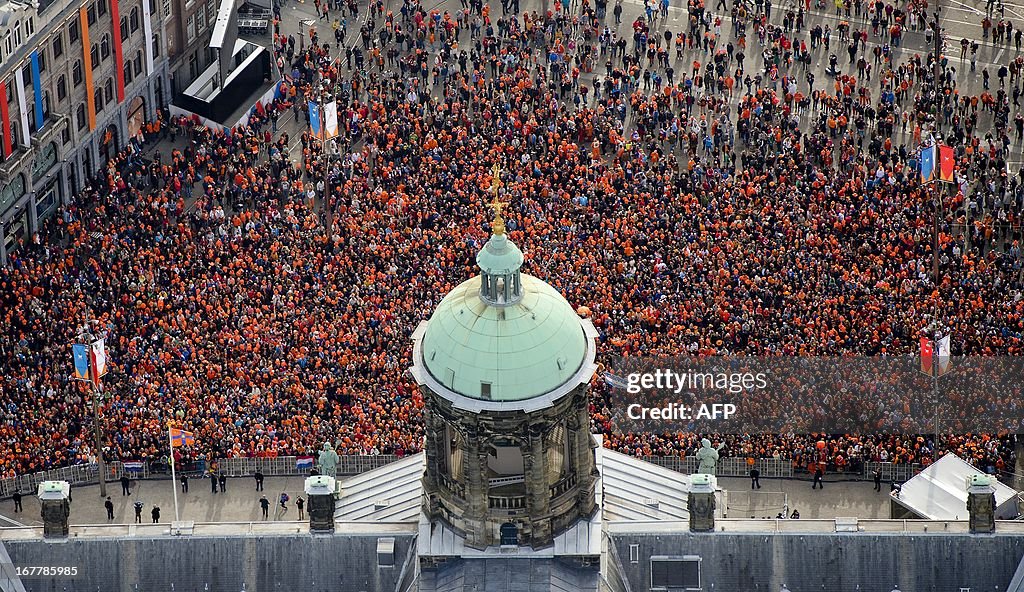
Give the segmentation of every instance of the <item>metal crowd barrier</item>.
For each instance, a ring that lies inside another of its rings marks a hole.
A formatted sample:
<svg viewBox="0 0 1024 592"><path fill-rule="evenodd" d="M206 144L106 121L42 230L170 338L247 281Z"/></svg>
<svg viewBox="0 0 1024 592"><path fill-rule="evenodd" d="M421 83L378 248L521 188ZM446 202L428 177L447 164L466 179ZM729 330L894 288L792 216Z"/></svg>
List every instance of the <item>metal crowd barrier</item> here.
<svg viewBox="0 0 1024 592"><path fill-rule="evenodd" d="M866 462L864 474L866 478L873 479L874 474L877 469L881 470L881 477L882 481L891 482L904 482L912 478L923 470L923 466L917 463L909 464L895 464L887 462Z"/></svg>
<svg viewBox="0 0 1024 592"><path fill-rule="evenodd" d="M189 474L205 474L208 468L232 477L251 476L259 469L265 476L301 476L310 474L310 468L298 468L296 456L233 458L216 459L209 467L205 460L181 464L178 471ZM0 498L7 498L19 490L25 495L34 495L39 483L49 480L64 480L74 486L98 483L98 469L96 463L67 466L0 480ZM756 459L752 466L745 457L724 457L717 464L716 475L726 477L747 477L752 467L756 467L764 478L790 478L795 475L791 460L770 458ZM862 471L845 473L858 475L865 479L872 479L876 469L881 469L883 482L905 482L923 470L920 464L896 464L885 462L864 462ZM355 475L379 468L401 459L396 455L341 455L337 467L337 475ZM146 479L158 474L169 474L169 467L160 463L143 463L141 470L126 470L121 461L107 463L108 481L116 482L124 474L134 479ZM696 472L699 464L695 456L647 456L642 460L679 472L689 474Z"/></svg>
<svg viewBox="0 0 1024 592"><path fill-rule="evenodd" d="M0 480L0 497L10 497L18 490L24 495L34 495L40 483L44 481L57 480L66 481L72 485L99 483L98 465L94 463L89 463L57 468ZM112 462L107 465L108 480L118 480L123 473L123 465L119 462Z"/></svg>
<svg viewBox="0 0 1024 592"><path fill-rule="evenodd" d="M297 465L298 456L281 456L279 457L232 458L217 459L214 463L213 470L223 473L228 476L252 476L258 468L265 476L286 476L307 475L311 473L309 468L300 469ZM386 465L399 459L397 455L340 455L336 471L338 475L351 475L360 474ZM314 464L317 458L314 454Z"/></svg>
<svg viewBox="0 0 1024 592"><path fill-rule="evenodd" d="M791 461L784 459L767 458L763 459L756 459L753 465L748 462L747 458L733 457L720 458L716 467L716 475L726 477L744 477L749 476L750 470L756 467L762 477L788 478L793 476L793 469ZM692 456L681 457L647 456L643 460L675 471L689 474L697 472L699 464L697 458Z"/></svg>

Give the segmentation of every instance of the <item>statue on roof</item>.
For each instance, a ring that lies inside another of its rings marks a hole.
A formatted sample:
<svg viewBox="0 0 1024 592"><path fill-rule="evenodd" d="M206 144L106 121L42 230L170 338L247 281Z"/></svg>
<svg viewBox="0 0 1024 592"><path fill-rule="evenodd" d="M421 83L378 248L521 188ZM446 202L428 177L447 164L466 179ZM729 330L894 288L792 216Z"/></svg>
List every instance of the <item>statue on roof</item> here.
<svg viewBox="0 0 1024 592"><path fill-rule="evenodd" d="M329 442L325 442L318 458L320 474L336 478L336 469L339 457Z"/></svg>
<svg viewBox="0 0 1024 592"><path fill-rule="evenodd" d="M697 451L696 456L699 463L697 473L714 475L716 470L717 463L719 459L719 451L726 445L723 443L713 448L710 440L704 437L701 441L701 448Z"/></svg>

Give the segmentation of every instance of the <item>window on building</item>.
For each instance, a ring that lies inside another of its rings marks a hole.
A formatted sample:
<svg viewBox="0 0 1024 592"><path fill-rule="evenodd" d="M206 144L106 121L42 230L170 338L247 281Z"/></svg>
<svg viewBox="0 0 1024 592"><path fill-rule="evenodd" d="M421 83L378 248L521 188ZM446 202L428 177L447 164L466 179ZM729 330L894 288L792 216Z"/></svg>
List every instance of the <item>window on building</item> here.
<svg viewBox="0 0 1024 592"><path fill-rule="evenodd" d="M77 20L72 20L68 27L69 43L75 43L79 38L79 24Z"/></svg>
<svg viewBox="0 0 1024 592"><path fill-rule="evenodd" d="M162 10L160 16L165 19L171 15L171 0L162 0Z"/></svg>
<svg viewBox="0 0 1024 592"><path fill-rule="evenodd" d="M101 16L105 15L107 11L107 5L106 0L97 0L96 4L97 8L98 15Z"/></svg>
<svg viewBox="0 0 1024 592"><path fill-rule="evenodd" d="M27 114L28 126L28 130L30 135L35 133L38 128L35 116L35 108L29 108Z"/></svg>
<svg viewBox="0 0 1024 592"><path fill-rule="evenodd" d="M46 70L47 64L45 46L41 46L38 51L38 55L39 65L40 72L45 72Z"/></svg>
<svg viewBox="0 0 1024 592"><path fill-rule="evenodd" d="M82 84L83 80L82 64L80 60L76 60L72 68L72 76L73 84L76 88Z"/></svg>
<svg viewBox="0 0 1024 592"><path fill-rule="evenodd" d="M32 71L31 62L27 62L22 69L22 78L26 87L26 92L31 92L29 88L33 79L32 76Z"/></svg>
<svg viewBox="0 0 1024 592"><path fill-rule="evenodd" d="M14 84L13 79L6 84L6 100L9 105L13 100L13 88Z"/></svg>
<svg viewBox="0 0 1024 592"><path fill-rule="evenodd" d="M94 97L95 109L96 113L102 112L103 106L103 91L101 88L95 90Z"/></svg>
<svg viewBox="0 0 1024 592"><path fill-rule="evenodd" d="M139 76L142 74L143 64L143 55L140 49L136 54L134 61L135 76Z"/></svg>
<svg viewBox="0 0 1024 592"><path fill-rule="evenodd" d="M13 43L12 36L9 34L5 36L5 55L11 55L13 52Z"/></svg>
<svg viewBox="0 0 1024 592"><path fill-rule="evenodd" d="M49 91L43 91L43 116L44 122L49 120L51 111L51 100L50 96Z"/></svg>
<svg viewBox="0 0 1024 592"><path fill-rule="evenodd" d="M10 127L11 125L12 145L14 149L16 149L23 146L22 137L18 129L19 123L16 121L11 121Z"/></svg>
<svg viewBox="0 0 1024 592"><path fill-rule="evenodd" d="M216 21L217 9L217 4L216 0L208 0L206 10L210 24L212 25Z"/></svg>
<svg viewBox="0 0 1024 592"><path fill-rule="evenodd" d="M200 5L198 9L195 14L196 16L196 26L197 32L201 32L205 30L206 24L206 16L205 5Z"/></svg>
<svg viewBox="0 0 1024 592"><path fill-rule="evenodd" d="M197 75L198 71L198 52L193 52L189 58L189 70L191 79L195 79Z"/></svg>
<svg viewBox="0 0 1024 592"><path fill-rule="evenodd" d="M129 33L128 22L127 17L121 17L120 24L120 28L121 36L123 41L129 39Z"/></svg>
<svg viewBox="0 0 1024 592"><path fill-rule="evenodd" d="M89 25L94 25L97 19L95 4L91 4L87 10L87 20Z"/></svg>
<svg viewBox="0 0 1024 592"><path fill-rule="evenodd" d="M66 145L66 144L70 143L71 139L70 126L66 124L63 126L61 134L62 139L62 143Z"/></svg>
<svg viewBox="0 0 1024 592"><path fill-rule="evenodd" d="M113 84L112 79L108 79L105 83L104 88L105 102L109 103L113 102L114 98L113 91Z"/></svg>
<svg viewBox="0 0 1024 592"><path fill-rule="evenodd" d="M130 29L132 33L136 32L140 26L140 12L138 7L134 7L130 12Z"/></svg>
<svg viewBox="0 0 1024 592"><path fill-rule="evenodd" d="M34 19L30 16L26 22L27 36L31 36L34 32Z"/></svg>
<svg viewBox="0 0 1024 592"><path fill-rule="evenodd" d="M92 43L90 54L91 58L91 69L95 70L99 65L100 62L98 44Z"/></svg>
<svg viewBox="0 0 1024 592"><path fill-rule="evenodd" d="M58 32L53 39L52 43L52 47L55 59L61 57L63 53L63 43L61 34L58 30Z"/></svg>
<svg viewBox="0 0 1024 592"><path fill-rule="evenodd" d="M62 101L66 98L67 94L67 88L66 79L64 75L59 75L57 82L57 91L58 101Z"/></svg>
<svg viewBox="0 0 1024 592"><path fill-rule="evenodd" d="M129 85L132 80L132 66L131 62L125 62L123 69L123 74L125 85Z"/></svg>
<svg viewBox="0 0 1024 592"><path fill-rule="evenodd" d="M86 111L85 106L80 104L77 108L76 113L76 121L77 129L81 130L85 128L87 123L86 116Z"/></svg>
<svg viewBox="0 0 1024 592"><path fill-rule="evenodd" d="M153 34L153 44L152 53L154 57L160 57L160 39L158 34Z"/></svg>
<svg viewBox="0 0 1024 592"><path fill-rule="evenodd" d="M676 589L697 590L701 589L700 580L700 556L656 556L650 558L651 572L651 590L669 590Z"/></svg>
<svg viewBox="0 0 1024 592"><path fill-rule="evenodd" d="M186 20L186 44L190 44L196 37L195 20L194 14L189 14Z"/></svg>
<svg viewBox="0 0 1024 592"><path fill-rule="evenodd" d="M14 38L14 42L16 46L20 46L22 43L22 36L21 25L20 21L16 22L13 30Z"/></svg>
<svg viewBox="0 0 1024 592"><path fill-rule="evenodd" d="M105 60L109 57L110 53L110 38L109 34L104 34L101 40L100 48L101 58Z"/></svg>

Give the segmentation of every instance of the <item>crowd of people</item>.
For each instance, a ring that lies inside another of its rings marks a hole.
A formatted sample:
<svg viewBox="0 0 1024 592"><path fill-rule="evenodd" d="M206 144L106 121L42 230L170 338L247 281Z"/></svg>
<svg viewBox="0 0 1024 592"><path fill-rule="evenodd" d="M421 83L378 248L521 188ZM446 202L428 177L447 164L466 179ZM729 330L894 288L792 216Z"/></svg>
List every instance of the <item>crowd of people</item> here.
<svg viewBox="0 0 1024 592"><path fill-rule="evenodd" d="M406 0L399 10L321 3L335 35L311 30L298 50L293 37L275 33L275 57L287 78L284 95L227 133L163 114L157 135L185 134L187 146L148 162L136 149L113 159L0 273L0 474L7 476L93 459L89 387L71 379L70 347L84 324L105 335L112 367L102 386L108 458L155 461L167 455L167 421L194 432L193 457L308 454L330 439L342 454L409 453L421 446L420 396L409 373L412 330L455 285L477 273L474 257L489 234L488 192L492 165L501 166L509 235L527 255L524 270L554 285L575 306L587 306L600 335L600 363L621 355L872 356L913 355L933 314L952 336L956 356L1021 356L1024 332L1019 219L1024 206L1024 171L1012 171L1008 153L1021 150L1020 61L975 95L962 86L967 55L943 55L936 69L927 48L910 49L906 36L928 30L926 3L836 2L837 26L806 26L808 15L832 12L832 6L733 1L718 15L700 0L689 0L682 30L671 30L667 3L649 4L643 16L625 24L621 2L555 2L547 15L465 0L448 12ZM837 469L855 460L929 463L936 445L991 471L1012 471L1017 458L1011 430L941 435L881 433L713 435L723 455L785 458L802 467L820 460L820 440ZM608 446L637 455L692 455L701 435L688 433L621 433L611 428L608 387L601 372L592 389L593 422ZM921 185L916 166L921 142L943 141L955 148L959 175L936 214L932 186ZM295 138L278 128L326 95L338 103L339 137L325 150L306 128ZM932 274L932 221L939 216L940 282ZM368 11L354 43L344 43L360 9ZM815 80L813 63L830 63L827 80ZM829 54L846 45L849 61Z"/></svg>

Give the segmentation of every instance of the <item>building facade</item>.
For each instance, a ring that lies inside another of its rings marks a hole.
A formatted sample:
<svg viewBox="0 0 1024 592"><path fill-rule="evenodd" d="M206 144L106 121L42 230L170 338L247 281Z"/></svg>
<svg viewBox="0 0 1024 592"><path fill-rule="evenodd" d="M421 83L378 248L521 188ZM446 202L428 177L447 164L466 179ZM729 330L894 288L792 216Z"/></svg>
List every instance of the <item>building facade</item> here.
<svg viewBox="0 0 1024 592"><path fill-rule="evenodd" d="M176 95L182 92L212 63L216 60L216 52L209 45L220 1L216 0L160 0L167 3L171 15L167 25L167 47L170 64L172 92Z"/></svg>
<svg viewBox="0 0 1024 592"><path fill-rule="evenodd" d="M171 101L166 26L171 0L58 0L37 5L8 1L0 10L0 185L0 264L6 264L8 254L30 239L42 222L74 199L89 178L95 177L109 158L117 154L155 113Z"/></svg>

